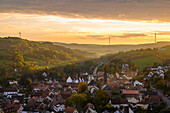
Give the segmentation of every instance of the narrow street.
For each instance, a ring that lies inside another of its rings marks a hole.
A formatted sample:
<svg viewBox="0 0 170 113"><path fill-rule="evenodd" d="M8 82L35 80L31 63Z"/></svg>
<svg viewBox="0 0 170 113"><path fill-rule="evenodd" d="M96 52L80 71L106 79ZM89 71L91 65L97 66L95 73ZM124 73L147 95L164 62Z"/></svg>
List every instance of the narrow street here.
<svg viewBox="0 0 170 113"><path fill-rule="evenodd" d="M168 110L169 108L170 110L170 101L167 97L163 95L163 93L155 88L150 84L150 87L153 91L158 92L158 96L159 94L162 98L164 102L166 102Z"/></svg>
<svg viewBox="0 0 170 113"><path fill-rule="evenodd" d="M96 76L97 71L100 66L104 64L103 62L100 64L94 69L93 76Z"/></svg>

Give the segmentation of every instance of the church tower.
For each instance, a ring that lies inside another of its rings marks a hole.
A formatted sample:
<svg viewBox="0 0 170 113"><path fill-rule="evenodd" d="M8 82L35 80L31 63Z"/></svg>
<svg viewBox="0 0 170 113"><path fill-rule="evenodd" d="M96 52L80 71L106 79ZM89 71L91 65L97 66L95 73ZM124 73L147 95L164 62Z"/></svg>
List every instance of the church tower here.
<svg viewBox="0 0 170 113"><path fill-rule="evenodd" d="M107 77L106 68L104 68L104 84L107 84Z"/></svg>

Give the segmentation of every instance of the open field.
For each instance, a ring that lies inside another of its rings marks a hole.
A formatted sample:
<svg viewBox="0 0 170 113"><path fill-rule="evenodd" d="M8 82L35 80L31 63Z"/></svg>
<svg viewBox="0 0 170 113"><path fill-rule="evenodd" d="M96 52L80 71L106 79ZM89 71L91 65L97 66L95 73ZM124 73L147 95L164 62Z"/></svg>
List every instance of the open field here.
<svg viewBox="0 0 170 113"><path fill-rule="evenodd" d="M144 68L149 66L153 66L154 62L160 63L161 65L162 61L156 57L146 57L144 58L136 59L134 62L136 66L137 66L139 70L143 70Z"/></svg>

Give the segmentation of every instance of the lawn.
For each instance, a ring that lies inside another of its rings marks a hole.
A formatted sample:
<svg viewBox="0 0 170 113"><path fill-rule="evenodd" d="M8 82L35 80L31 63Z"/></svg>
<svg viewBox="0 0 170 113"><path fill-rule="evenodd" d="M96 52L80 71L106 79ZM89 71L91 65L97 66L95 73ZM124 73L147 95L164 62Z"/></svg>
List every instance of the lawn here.
<svg viewBox="0 0 170 113"><path fill-rule="evenodd" d="M146 57L144 58L136 59L134 62L136 66L137 66L140 71L149 66L153 66L154 62L159 63L160 63L161 65L162 61L156 57Z"/></svg>

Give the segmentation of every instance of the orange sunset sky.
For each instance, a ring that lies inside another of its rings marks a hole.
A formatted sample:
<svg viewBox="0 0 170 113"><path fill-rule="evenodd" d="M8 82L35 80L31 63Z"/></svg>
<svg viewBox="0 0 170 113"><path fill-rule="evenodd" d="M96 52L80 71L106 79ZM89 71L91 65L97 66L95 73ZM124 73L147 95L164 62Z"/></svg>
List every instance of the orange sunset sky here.
<svg viewBox="0 0 170 113"><path fill-rule="evenodd" d="M23 33L22 34L22 38L37 41L48 41L70 43L93 44L108 44L108 38L111 37L111 44L129 44L150 43L154 43L154 33L158 33L157 34L158 41L170 41L170 0L47 0L0 0L0 37L11 36L19 36L19 32Z"/></svg>

